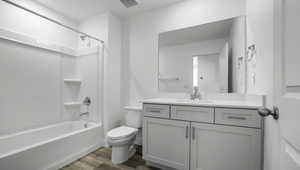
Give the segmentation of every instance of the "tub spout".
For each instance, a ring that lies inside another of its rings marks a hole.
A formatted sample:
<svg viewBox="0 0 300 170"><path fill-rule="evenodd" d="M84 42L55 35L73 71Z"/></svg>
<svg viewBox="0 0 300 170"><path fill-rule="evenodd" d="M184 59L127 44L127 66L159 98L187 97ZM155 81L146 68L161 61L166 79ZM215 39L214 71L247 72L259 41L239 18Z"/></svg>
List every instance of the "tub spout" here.
<svg viewBox="0 0 300 170"><path fill-rule="evenodd" d="M80 113L79 117L80 116L81 117L85 115L89 115L89 112L83 112L85 113Z"/></svg>

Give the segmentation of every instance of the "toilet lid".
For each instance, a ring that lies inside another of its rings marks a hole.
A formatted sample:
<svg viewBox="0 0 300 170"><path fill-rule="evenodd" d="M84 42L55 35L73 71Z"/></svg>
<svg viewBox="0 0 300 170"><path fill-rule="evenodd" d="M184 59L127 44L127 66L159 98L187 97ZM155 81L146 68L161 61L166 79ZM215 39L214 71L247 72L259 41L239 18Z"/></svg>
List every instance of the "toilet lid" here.
<svg viewBox="0 0 300 170"><path fill-rule="evenodd" d="M107 137L111 139L120 139L128 137L134 134L136 134L134 133L138 130L137 129L129 127L123 126L110 130L107 134Z"/></svg>

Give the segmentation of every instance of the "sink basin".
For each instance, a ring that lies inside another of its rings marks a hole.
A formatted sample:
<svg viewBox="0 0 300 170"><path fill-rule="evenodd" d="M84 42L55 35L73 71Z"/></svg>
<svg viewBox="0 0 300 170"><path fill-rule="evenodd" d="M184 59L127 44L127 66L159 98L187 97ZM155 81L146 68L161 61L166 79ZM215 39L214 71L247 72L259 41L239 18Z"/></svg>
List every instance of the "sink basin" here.
<svg viewBox="0 0 300 170"><path fill-rule="evenodd" d="M184 99L179 99L177 100L176 101L176 102L185 103L215 103L213 101L209 100L198 100Z"/></svg>

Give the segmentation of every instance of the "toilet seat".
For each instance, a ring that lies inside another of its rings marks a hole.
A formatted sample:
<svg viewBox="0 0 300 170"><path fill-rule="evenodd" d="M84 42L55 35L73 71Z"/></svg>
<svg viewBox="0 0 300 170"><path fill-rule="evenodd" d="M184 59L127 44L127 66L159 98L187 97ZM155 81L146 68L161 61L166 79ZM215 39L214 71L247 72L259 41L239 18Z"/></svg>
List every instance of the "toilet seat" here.
<svg viewBox="0 0 300 170"><path fill-rule="evenodd" d="M122 126L111 130L107 133L107 137L111 140L117 140L127 138L136 134L138 130L137 129L125 126Z"/></svg>

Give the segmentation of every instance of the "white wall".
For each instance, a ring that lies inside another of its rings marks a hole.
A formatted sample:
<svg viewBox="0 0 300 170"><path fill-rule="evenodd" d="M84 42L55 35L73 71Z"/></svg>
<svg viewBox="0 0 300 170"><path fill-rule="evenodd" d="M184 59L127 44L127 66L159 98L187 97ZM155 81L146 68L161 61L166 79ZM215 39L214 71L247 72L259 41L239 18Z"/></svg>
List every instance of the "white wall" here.
<svg viewBox="0 0 300 170"><path fill-rule="evenodd" d="M272 109L273 103L272 99L273 95L273 69L274 56L273 49L274 41L273 16L274 0L247 0L247 42L248 46L254 44L256 45L257 51L254 60L250 63L248 72L254 72L256 74L255 83L252 82L253 77L248 73L248 92L255 94L267 94L267 106ZM264 170L275 170L279 169L279 165L278 152L280 148L278 137L278 127L275 121L271 118L267 118L265 122L265 144L264 157L265 159Z"/></svg>
<svg viewBox="0 0 300 170"><path fill-rule="evenodd" d="M219 85L220 83L219 90L220 88L219 92L224 93L228 93L229 89L229 77L230 79L229 70L229 44L230 43L226 42L219 55L219 59L218 63L219 69L218 68L219 74Z"/></svg>
<svg viewBox="0 0 300 170"><path fill-rule="evenodd" d="M230 34L230 47L232 64L231 68L232 68L231 72L232 72L232 80L231 84L232 88L232 91L236 93L245 93L245 85L246 87L245 80L245 60L243 62L239 67L238 64L238 60L241 56L245 59L246 51L245 53L246 45L246 30L245 26L246 22L244 17L238 17L233 20L232 26Z"/></svg>
<svg viewBox="0 0 300 170"><path fill-rule="evenodd" d="M0 18L0 28L2 28L15 32L27 35L38 39L47 41L69 47L74 49L77 48L77 39L78 35L75 33L54 23L48 21L42 18L23 10L6 3L4 1L0 1L0 9L1 13ZM13 0L17 3L37 12L59 21L75 28L77 27L77 23L62 16L30 0Z"/></svg>
<svg viewBox="0 0 300 170"><path fill-rule="evenodd" d="M158 81L157 77L158 73L158 35L159 33L198 25L239 16L245 14L245 1L243 0L196 0L189 0L174 5L135 16L128 19L127 29L128 31L128 38L125 44L128 44L129 48L125 56L129 62L126 70L128 77L127 83L129 88L129 96L123 98L130 100L124 103L137 103L140 99L158 96Z"/></svg>
<svg viewBox="0 0 300 170"><path fill-rule="evenodd" d="M107 51L107 58L105 58L105 65L106 69L104 82L105 82L104 94L105 100L105 107L104 120L106 124L104 128L105 132L117 126L122 122L124 117L124 113L121 108L121 88L122 84L121 79L121 39L122 35L121 26L121 21L119 17L109 12L109 23L108 27L109 31L108 38L108 45L106 49Z"/></svg>
<svg viewBox="0 0 300 170"><path fill-rule="evenodd" d="M197 55L201 56L202 55L213 54L220 53L226 42L226 39L219 39L215 40L210 40L190 43L186 44L170 46L161 47L159 50L159 69L161 77L172 77L174 76L179 78L179 81L159 81L159 87L162 92L184 92L188 93L191 91L193 83L192 84L193 70L192 61L192 57Z"/></svg>

